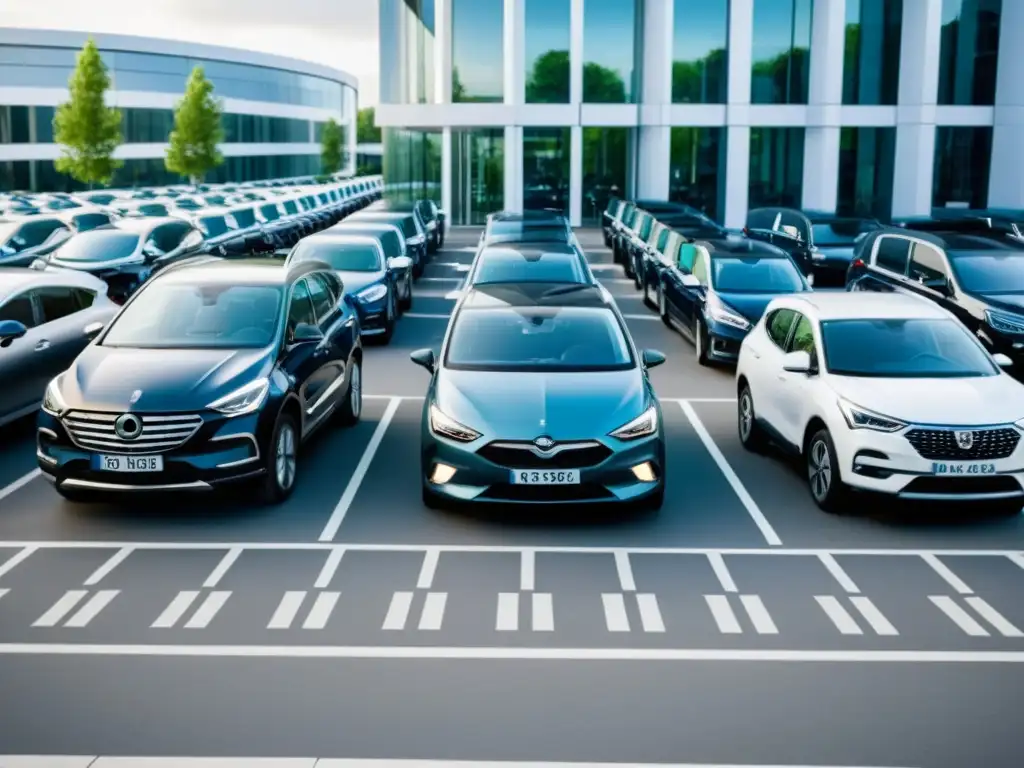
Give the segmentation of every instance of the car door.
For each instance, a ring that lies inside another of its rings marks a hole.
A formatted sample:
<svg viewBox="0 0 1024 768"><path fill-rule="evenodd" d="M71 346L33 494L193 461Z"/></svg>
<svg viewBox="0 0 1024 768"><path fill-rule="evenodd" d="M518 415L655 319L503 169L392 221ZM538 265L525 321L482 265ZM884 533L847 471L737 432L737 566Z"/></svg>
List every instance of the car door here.
<svg viewBox="0 0 1024 768"><path fill-rule="evenodd" d="M303 406L303 434L307 433L315 424L315 402L329 382L329 371L324 369L325 348L321 343L307 342L295 343L294 336L297 325L304 324L318 326L307 278L302 278L293 285L290 293L285 338L285 370L295 378L297 391Z"/></svg>
<svg viewBox="0 0 1024 768"><path fill-rule="evenodd" d="M695 286L682 286L680 306L679 307L681 315L680 320L683 325L684 332L692 339L697 318L703 318L703 313L709 281L710 255L703 246L694 245L695 255L692 274L699 284Z"/></svg>
<svg viewBox="0 0 1024 768"><path fill-rule="evenodd" d="M665 306L666 312L671 319L682 323L684 316L683 303L686 299L683 292L682 279L684 275L691 275L697 254L696 247L690 243L681 243L679 247L676 262L672 267L664 271L662 283L665 299Z"/></svg>
<svg viewBox="0 0 1024 768"><path fill-rule="evenodd" d="M903 235L887 234L878 236L872 246L872 250L862 278L852 286L859 290L889 292L903 288L908 281L911 239Z"/></svg>
<svg viewBox="0 0 1024 768"><path fill-rule="evenodd" d="M908 275L905 290L928 299L938 304L955 315L973 331L977 330L979 322L956 301L952 273L945 252L934 244L921 240L915 240L911 242Z"/></svg>
<svg viewBox="0 0 1024 768"><path fill-rule="evenodd" d="M353 324L346 326L342 302L325 275L314 273L306 277L311 301L317 324L324 336L314 351L318 367L314 377L316 384L316 391L311 400L306 406L306 416L312 426L327 416L336 404L344 388L348 354L344 343Z"/></svg>
<svg viewBox="0 0 1024 768"><path fill-rule="evenodd" d="M776 369L777 384L774 389L775 395L771 407L777 410L777 418L773 418L773 425L785 441L796 447L801 446L808 410L814 401L813 388L818 379L817 373L798 373L783 371L781 358ZM795 321L784 353L799 351L807 352L811 359L813 369L817 368L820 358L814 324L808 317L800 313L796 313Z"/></svg>
<svg viewBox="0 0 1024 768"><path fill-rule="evenodd" d="M777 423L780 419L779 404L776 390L783 384L778 378L791 332L797 319L797 311L786 308L778 308L765 317L763 328L752 331L744 341L744 346L750 357L750 365L744 369L752 392L757 417L767 423L770 428L778 431Z"/></svg>
<svg viewBox="0 0 1024 768"><path fill-rule="evenodd" d="M48 345L44 345L38 350L43 337L39 328L37 304L30 290L0 300L0 320L12 320L22 323L28 329L26 335L19 339L14 339L9 345L0 349L0 378L4 383L0 393L0 422L10 415L17 414L41 400L50 378L44 358L40 353L45 351Z"/></svg>
<svg viewBox="0 0 1024 768"><path fill-rule="evenodd" d="M39 328L44 338L39 341L48 345L46 349L39 351L40 358L51 373L51 377L67 369L96 334L88 327L93 323L86 312L95 296L91 291L71 286L42 286L33 291L41 314Z"/></svg>

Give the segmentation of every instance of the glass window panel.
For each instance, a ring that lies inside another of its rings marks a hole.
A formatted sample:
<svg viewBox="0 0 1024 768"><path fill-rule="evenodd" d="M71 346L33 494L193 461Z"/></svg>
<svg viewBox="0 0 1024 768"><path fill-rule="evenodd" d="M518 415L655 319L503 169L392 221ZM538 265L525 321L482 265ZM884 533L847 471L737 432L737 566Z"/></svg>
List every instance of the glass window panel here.
<svg viewBox="0 0 1024 768"><path fill-rule="evenodd" d="M943 207L951 203L961 205L968 204L972 208L983 208L987 207L993 129L989 127L936 127L936 134L932 203L936 207Z"/></svg>
<svg viewBox="0 0 1024 768"><path fill-rule="evenodd" d="M64 48L25 46L14 46L0 45L0 65L7 64L65 68L68 71L76 65L77 50Z"/></svg>
<svg viewBox="0 0 1024 768"><path fill-rule="evenodd" d="M621 127L583 127L583 177L582 184L583 206L583 218L590 223L598 222L611 197L623 197L627 184L627 164L629 128Z"/></svg>
<svg viewBox="0 0 1024 768"><path fill-rule="evenodd" d="M843 104L878 105L896 105L898 96L903 0L847 0L846 11L843 94Z"/></svg>
<svg viewBox="0 0 1024 768"><path fill-rule="evenodd" d="M571 0L525 0L525 102L530 103L568 103L570 99L570 26Z"/></svg>
<svg viewBox="0 0 1024 768"><path fill-rule="evenodd" d="M112 67L115 72L125 72L129 71L149 73L158 73L175 75L181 78L187 78L190 72L187 59L177 56L159 55L120 51L111 53Z"/></svg>
<svg viewBox="0 0 1024 768"><path fill-rule="evenodd" d="M459 225L483 225L488 214L502 209L504 204L504 128L478 128L480 129L452 130L452 223Z"/></svg>
<svg viewBox="0 0 1024 768"><path fill-rule="evenodd" d="M584 29L583 101L593 103L633 103L636 99L636 45L638 8L636 0L589 0L585 3Z"/></svg>
<svg viewBox="0 0 1024 768"><path fill-rule="evenodd" d="M537 210L550 209L568 214L570 171L570 128L523 128L523 205L525 210Z"/></svg>
<svg viewBox="0 0 1024 768"><path fill-rule="evenodd" d="M781 206L799 208L801 204L804 151L804 128L751 127L748 205L750 209L768 206Z"/></svg>
<svg viewBox="0 0 1024 768"><path fill-rule="evenodd" d="M678 126L671 129L671 156L669 196L672 201L685 203L705 212L710 218L718 220L724 213L724 205L726 170L726 154L725 127L688 127Z"/></svg>
<svg viewBox="0 0 1024 768"><path fill-rule="evenodd" d="M674 32L672 78L672 103L725 103L727 99L727 74L728 0L674 0Z"/></svg>
<svg viewBox="0 0 1024 768"><path fill-rule="evenodd" d="M808 99L812 12L810 0L754 0L751 101L755 104L806 104Z"/></svg>
<svg viewBox="0 0 1024 768"><path fill-rule="evenodd" d="M995 93L999 34L1002 0L942 0L942 21L939 66L939 82L938 103L944 105L993 105Z"/></svg>
<svg viewBox="0 0 1024 768"><path fill-rule="evenodd" d="M503 36L504 0L452 0L452 102L501 102L504 97L504 69Z"/></svg>
<svg viewBox="0 0 1024 768"><path fill-rule="evenodd" d="M441 133L436 131L410 131L385 127L383 131L384 153L382 160L382 171L385 178L385 187L388 198L397 201L410 201L424 197L440 202L440 175Z"/></svg>
<svg viewBox="0 0 1024 768"><path fill-rule="evenodd" d="M886 222L891 216L894 175L896 128L845 127L841 129L837 202L837 212L844 216L874 217Z"/></svg>
<svg viewBox="0 0 1024 768"><path fill-rule="evenodd" d="M7 86L63 88L67 86L71 69L59 67L0 65L0 82Z"/></svg>

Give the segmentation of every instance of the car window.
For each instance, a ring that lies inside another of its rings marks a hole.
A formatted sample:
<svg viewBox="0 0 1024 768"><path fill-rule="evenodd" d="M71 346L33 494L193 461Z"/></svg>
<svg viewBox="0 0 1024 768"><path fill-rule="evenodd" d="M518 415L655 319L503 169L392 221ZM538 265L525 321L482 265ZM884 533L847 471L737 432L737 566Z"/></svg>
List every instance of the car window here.
<svg viewBox="0 0 1024 768"><path fill-rule="evenodd" d="M333 272L325 272L318 275L323 280L331 294L332 302L334 304L341 300L344 293L343 283L339 277Z"/></svg>
<svg viewBox="0 0 1024 768"><path fill-rule="evenodd" d="M647 244L653 247L657 244L661 234L665 229L664 225L659 222L654 222L654 223L650 230L648 237L646 238Z"/></svg>
<svg viewBox="0 0 1024 768"><path fill-rule="evenodd" d="M815 346L813 328L811 321L805 316L794 312L797 319L792 337L787 348L787 352L792 352L801 351L806 352L811 356L812 360L815 358Z"/></svg>
<svg viewBox="0 0 1024 768"><path fill-rule="evenodd" d="M32 328L36 325L32 302L30 294L26 293L11 299L0 307L0 320L13 320L21 323L28 328Z"/></svg>
<svg viewBox="0 0 1024 768"><path fill-rule="evenodd" d="M773 311L766 320L766 332L769 337L780 349L784 349L791 329L797 314L795 311L788 309L781 309Z"/></svg>
<svg viewBox="0 0 1024 768"><path fill-rule="evenodd" d="M311 300L309 287L305 278L296 283L293 289L289 306L288 325L288 338L293 335L298 324L302 323L312 325L317 324L315 311Z"/></svg>
<svg viewBox="0 0 1024 768"><path fill-rule="evenodd" d="M659 252L664 253L667 241L668 241L670 230L664 226L660 231L655 246Z"/></svg>
<svg viewBox="0 0 1024 768"><path fill-rule="evenodd" d="M696 255L692 272L693 276L696 277L701 284L706 286L708 283L708 269L706 256L695 247Z"/></svg>
<svg viewBox="0 0 1024 768"><path fill-rule="evenodd" d="M696 247L690 243L684 243L680 245L677 262L680 268L688 272L693 272L694 264L697 253Z"/></svg>
<svg viewBox="0 0 1024 768"><path fill-rule="evenodd" d="M331 317L336 301L323 277L317 274L312 274L308 278L310 296L317 320L323 326Z"/></svg>
<svg viewBox="0 0 1024 768"><path fill-rule="evenodd" d="M906 238L897 236L883 236L878 239L875 261L875 266L902 276L906 276L910 255L910 249L911 241Z"/></svg>
<svg viewBox="0 0 1024 768"><path fill-rule="evenodd" d="M910 277L925 283L944 280L948 276L943 254L935 247L929 244L914 241L911 246L910 253Z"/></svg>
<svg viewBox="0 0 1024 768"><path fill-rule="evenodd" d="M75 224L79 232L90 230L110 223L110 219L109 215L101 213L92 213L90 214L81 214L75 217Z"/></svg>
<svg viewBox="0 0 1024 768"><path fill-rule="evenodd" d="M645 213L639 227L638 235L641 240L646 240L648 237L654 221L653 217L649 214Z"/></svg>
<svg viewBox="0 0 1024 768"><path fill-rule="evenodd" d="M67 316L82 310L87 306L82 304L80 290L71 287L59 286L51 286L38 288L36 292L42 310L42 322L47 323Z"/></svg>

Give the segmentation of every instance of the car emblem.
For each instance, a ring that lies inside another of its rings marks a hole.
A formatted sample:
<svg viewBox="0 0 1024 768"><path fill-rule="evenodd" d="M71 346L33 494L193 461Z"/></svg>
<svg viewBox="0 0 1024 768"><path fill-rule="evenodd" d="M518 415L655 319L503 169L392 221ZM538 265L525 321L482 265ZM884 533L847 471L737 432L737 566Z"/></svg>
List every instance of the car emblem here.
<svg viewBox="0 0 1024 768"><path fill-rule="evenodd" d="M138 402L142 395L142 390L135 390L131 395L128 401L129 405L132 405Z"/></svg>
<svg viewBox="0 0 1024 768"><path fill-rule="evenodd" d="M963 450L968 450L973 446L974 438L973 432L969 431L955 431L954 434L958 447Z"/></svg>
<svg viewBox="0 0 1024 768"><path fill-rule="evenodd" d="M126 413L118 417L114 423L114 429L117 436L125 440L133 440L137 438L141 435L143 428L140 418L134 414Z"/></svg>
<svg viewBox="0 0 1024 768"><path fill-rule="evenodd" d="M534 440L534 445L538 448L545 451L549 450L555 446L555 441L545 435Z"/></svg>

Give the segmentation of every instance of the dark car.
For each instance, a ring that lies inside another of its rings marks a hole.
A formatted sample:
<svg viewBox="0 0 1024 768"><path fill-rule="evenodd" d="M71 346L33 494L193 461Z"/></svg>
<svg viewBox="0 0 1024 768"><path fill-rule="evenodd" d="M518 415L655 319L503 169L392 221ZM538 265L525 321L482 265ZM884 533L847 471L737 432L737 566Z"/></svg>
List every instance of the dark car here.
<svg viewBox="0 0 1024 768"><path fill-rule="evenodd" d="M485 246L479 250L470 267L465 283L466 288L470 288L485 284L510 283L562 283L595 285L597 282L586 260L573 245L559 243L522 243Z"/></svg>
<svg viewBox="0 0 1024 768"><path fill-rule="evenodd" d="M779 207L767 207L749 210L742 233L750 238L773 245L786 251L798 265L805 276L814 275L814 246L812 238L812 222L803 212L795 209Z"/></svg>
<svg viewBox="0 0 1024 768"><path fill-rule="evenodd" d="M624 245L629 255L632 276L635 287L644 292L646 302L652 306L658 306L651 298L651 294L657 291L660 271L666 263L674 263L674 254L666 256L664 251L669 245L669 234L674 232L689 240L722 238L727 236L727 231L709 218L698 212L691 213L674 213L664 214L654 219L647 236L642 242L635 238Z"/></svg>
<svg viewBox="0 0 1024 768"><path fill-rule="evenodd" d="M612 236L622 213L628 202L616 197L611 197L608 202L601 218L603 239L605 246L610 248L612 244Z"/></svg>
<svg viewBox="0 0 1024 768"><path fill-rule="evenodd" d="M432 374L421 418L421 469L423 500L429 508L454 503L621 503L654 510L661 507L665 490L665 444L660 408L647 371L666 360L654 350L639 352L635 347L614 301L595 286L558 283L524 283L480 286L466 294L455 309L438 356L430 349L417 350L410 357Z"/></svg>
<svg viewBox="0 0 1024 768"><path fill-rule="evenodd" d="M635 270L637 259L637 254L643 251L657 220L654 214L639 208L634 208L631 216L617 234L613 246L614 259L623 266L626 277L636 280Z"/></svg>
<svg viewBox="0 0 1024 768"><path fill-rule="evenodd" d="M34 216L23 218L0 220L0 266L28 266L37 258L51 252L71 236L73 231L59 218L48 216Z"/></svg>
<svg viewBox="0 0 1024 768"><path fill-rule="evenodd" d="M243 240L242 249L244 253L251 253L268 252L274 250L277 244L273 236L265 229L259 216L255 205L248 204L229 208L228 214L237 226L238 234Z"/></svg>
<svg viewBox="0 0 1024 768"><path fill-rule="evenodd" d="M413 202L402 202L378 201L370 206L368 210L383 210L408 213L415 212L426 232L427 236L428 248L431 252L435 252L443 246L445 235L445 218L444 213L431 199L420 199Z"/></svg>
<svg viewBox="0 0 1024 768"><path fill-rule="evenodd" d="M400 225L386 222L373 223L344 220L326 230L321 234L331 234L369 236L377 239L380 243L386 259L408 258L411 265L412 261L409 255L404 234ZM409 292L400 298L399 309L404 312L412 307L413 297L411 287L413 276L411 266L408 270L408 278L410 286Z"/></svg>
<svg viewBox="0 0 1024 768"><path fill-rule="evenodd" d="M205 257L169 268L138 292L109 326L47 388L38 422L38 466L62 496L77 502L97 493L198 491L233 482L251 483L265 502L280 502L294 490L302 442L334 415L342 424L352 424L361 416L361 349L356 314L344 298L339 279L326 265L308 262L286 271L280 259L230 260Z"/></svg>
<svg viewBox="0 0 1024 768"><path fill-rule="evenodd" d="M379 223L390 223L400 226L406 241L407 255L414 261L413 274L417 278L423 274L428 258L426 232L417 214L398 212L362 210L346 218L344 222Z"/></svg>
<svg viewBox="0 0 1024 768"><path fill-rule="evenodd" d="M879 229L882 225L878 220L864 217L843 217L827 213L812 211L803 211L810 223L810 253L815 287L841 287L845 285L846 277L857 242L870 232Z"/></svg>
<svg viewBox="0 0 1024 768"><path fill-rule="evenodd" d="M257 218L261 223L265 232L269 235L275 250L289 248L299 241L302 235L302 224L286 213L283 205L277 202L265 202L257 205L255 210Z"/></svg>
<svg viewBox="0 0 1024 768"><path fill-rule="evenodd" d="M568 220L561 214L543 211L529 211L521 214L501 213L489 215L480 239L480 246L519 243L565 243L577 245L576 239Z"/></svg>
<svg viewBox="0 0 1024 768"><path fill-rule="evenodd" d="M907 221L903 227L887 227L870 233L859 244L847 277L847 289L857 291L897 291L913 294L937 303L956 315L993 354L1007 354L1015 364L1009 372L1018 377L1024 375L1024 245L1013 237L992 229L983 220L966 220L959 221Z"/></svg>
<svg viewBox="0 0 1024 768"><path fill-rule="evenodd" d="M712 362L735 363L742 340L760 318L770 301L780 295L810 291L811 287L791 257L784 251L768 244L733 235L727 238L684 244L680 247L676 267L662 272L659 313L667 326L676 328L694 344L697 360L703 366Z"/></svg>
<svg viewBox="0 0 1024 768"><path fill-rule="evenodd" d="M231 215L225 211L210 210L204 210L202 215L189 219L193 225L202 235L204 239L204 250L208 253L227 256L241 256L247 253L247 238Z"/></svg>

